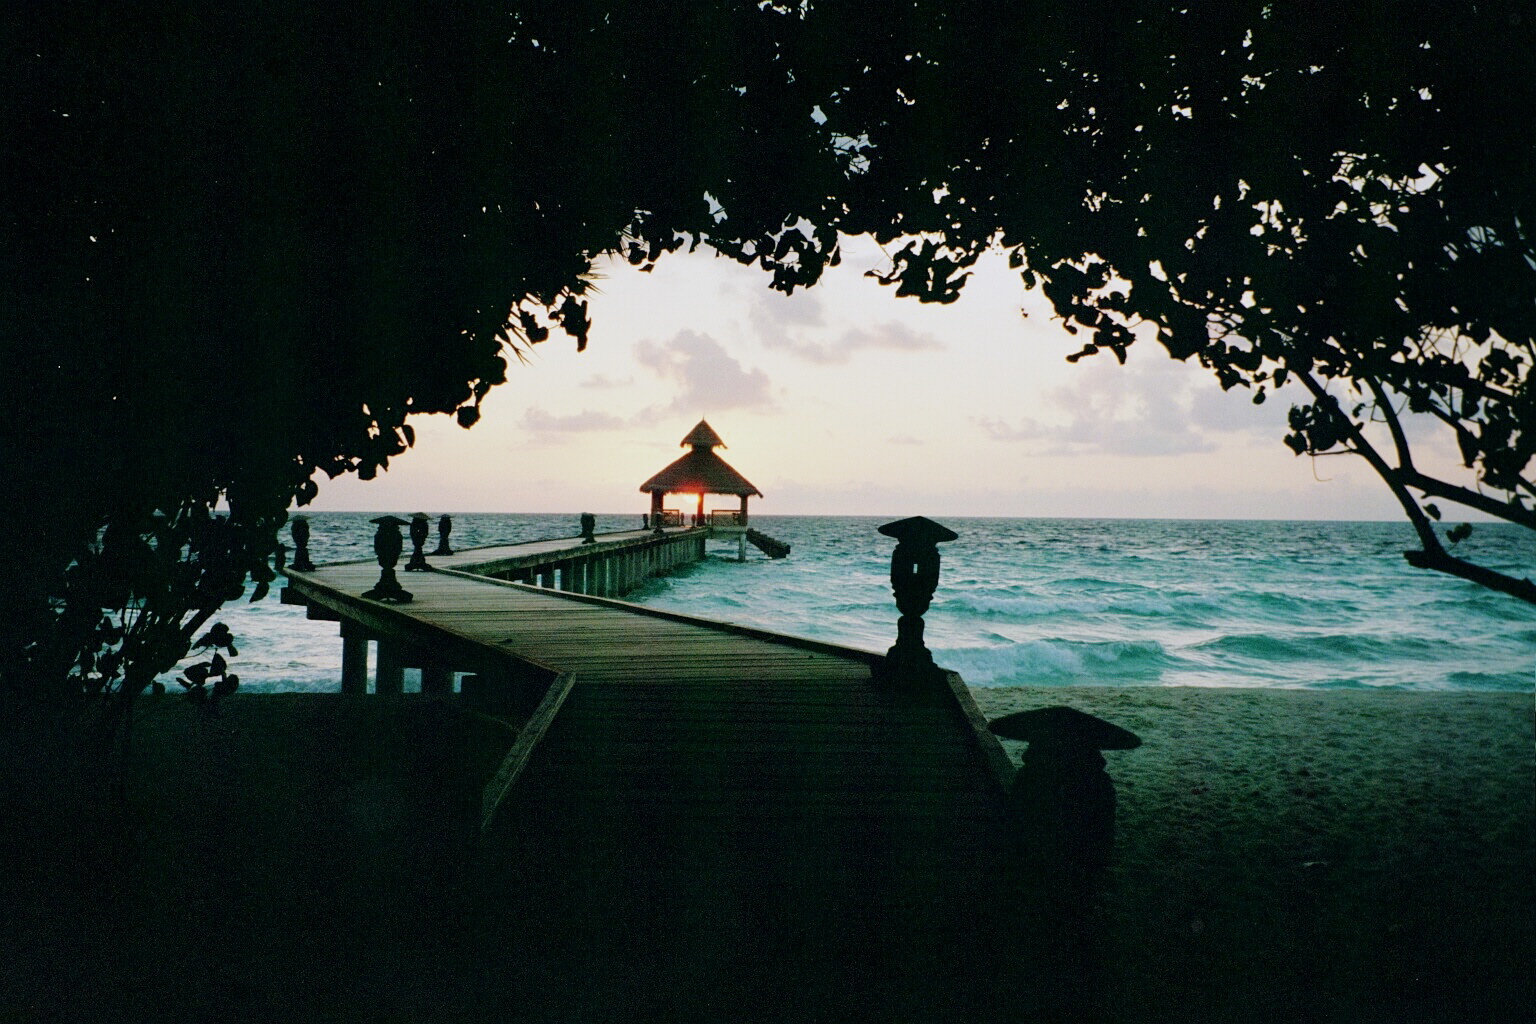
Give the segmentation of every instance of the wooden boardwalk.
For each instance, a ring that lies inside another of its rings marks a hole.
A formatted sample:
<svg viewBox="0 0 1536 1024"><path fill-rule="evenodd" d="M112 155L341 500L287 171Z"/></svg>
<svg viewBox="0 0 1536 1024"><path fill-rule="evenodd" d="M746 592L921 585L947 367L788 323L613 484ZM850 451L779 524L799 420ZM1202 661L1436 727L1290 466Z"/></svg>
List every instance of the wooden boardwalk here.
<svg viewBox="0 0 1536 1024"><path fill-rule="evenodd" d="M808 991L871 970L868 985L902 988L914 969L933 977L973 965L988 932L979 915L1007 884L1010 860L1002 811L1007 759L985 726L957 675L918 692L894 688L870 677L881 655L585 596L487 579L470 572L530 553L485 550L430 560L444 571L399 574L414 601L390 607L360 598L379 576L376 564L346 564L288 575L297 600L480 673L493 670L498 658L522 669L546 697L526 732L513 783L501 794L493 832L496 857L520 907L507 942L567 964L580 961L597 941L620 971L646 963L676 986L702 970L714 977L759 977L776 963ZM665 970L652 961L665 948Z"/></svg>

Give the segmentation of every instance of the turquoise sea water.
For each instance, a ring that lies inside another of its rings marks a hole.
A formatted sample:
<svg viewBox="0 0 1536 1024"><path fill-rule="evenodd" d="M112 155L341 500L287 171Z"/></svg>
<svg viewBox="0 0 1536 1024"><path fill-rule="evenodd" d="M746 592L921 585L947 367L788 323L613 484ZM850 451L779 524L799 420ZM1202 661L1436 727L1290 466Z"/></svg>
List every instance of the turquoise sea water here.
<svg viewBox="0 0 1536 1024"><path fill-rule="evenodd" d="M974 686L1079 684L1530 691L1536 683L1536 608L1465 582L1412 569L1400 557L1415 541L1406 523L1000 519L944 519L961 538L944 546L941 582L927 620L927 642L940 664L958 671ZM885 518L753 516L757 528L794 546L790 558L773 562L750 547L746 563L735 562L735 545L712 545L709 559L648 583L626 600L881 651L894 642L896 613L887 578L893 541L875 532ZM274 599L229 606L220 614L240 639L235 667L245 687L256 690L334 689L339 678L340 644L335 623L313 622ZM455 547L575 535L577 515L455 515ZM310 551L317 562L371 558L371 513L314 513ZM1536 575L1536 536L1502 525L1478 525L1463 546L1475 560L1524 575ZM598 516L598 531L637 528L638 515Z"/></svg>

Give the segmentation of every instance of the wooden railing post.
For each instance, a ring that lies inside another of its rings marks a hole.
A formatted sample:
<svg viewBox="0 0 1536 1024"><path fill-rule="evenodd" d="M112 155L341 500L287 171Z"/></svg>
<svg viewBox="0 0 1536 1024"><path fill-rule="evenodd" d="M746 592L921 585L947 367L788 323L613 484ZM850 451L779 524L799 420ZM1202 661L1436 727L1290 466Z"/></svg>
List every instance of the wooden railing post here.
<svg viewBox="0 0 1536 1024"><path fill-rule="evenodd" d="M375 695L400 695L403 691L403 669L402 652L397 642L381 637L377 644L375 671Z"/></svg>
<svg viewBox="0 0 1536 1024"><path fill-rule="evenodd" d="M453 689L453 674L452 670L441 665L424 665L421 670L421 693L428 695L444 695L451 694Z"/></svg>
<svg viewBox="0 0 1536 1024"><path fill-rule="evenodd" d="M361 627L344 619L339 626L343 642L342 659L341 692L345 694L367 694L368 648L370 637Z"/></svg>

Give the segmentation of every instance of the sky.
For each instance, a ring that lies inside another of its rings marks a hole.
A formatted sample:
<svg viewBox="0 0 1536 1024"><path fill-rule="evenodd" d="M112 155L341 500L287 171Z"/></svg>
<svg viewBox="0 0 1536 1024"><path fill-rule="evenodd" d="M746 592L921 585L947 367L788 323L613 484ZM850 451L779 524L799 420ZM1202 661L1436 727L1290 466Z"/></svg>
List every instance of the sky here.
<svg viewBox="0 0 1536 1024"><path fill-rule="evenodd" d="M600 263L587 351L556 330L483 401L481 422L467 431L445 416L415 417L416 445L375 480L323 480L313 509L443 513L483 512L642 513L650 506L638 485L682 454L680 440L705 417L728 446L720 454L763 492L751 508L761 514L1317 519L1398 519L1402 514L1384 485L1358 457L1297 458L1282 444L1288 407L1302 394L1291 385L1256 407L1245 389L1224 394L1208 370L1174 361L1152 340L1134 345L1123 368L1108 353L1069 365L1065 357L1080 348L1038 291L1028 291L1000 254L983 259L953 305L920 304L865 275L890 266L879 246L862 237L844 240L844 260L816 286L787 297L768 288L769 275L700 250L666 256L647 274L619 261ZM1431 439L1418 458L1426 470L1454 462L1449 442ZM734 507L736 499L721 497L707 507Z"/></svg>

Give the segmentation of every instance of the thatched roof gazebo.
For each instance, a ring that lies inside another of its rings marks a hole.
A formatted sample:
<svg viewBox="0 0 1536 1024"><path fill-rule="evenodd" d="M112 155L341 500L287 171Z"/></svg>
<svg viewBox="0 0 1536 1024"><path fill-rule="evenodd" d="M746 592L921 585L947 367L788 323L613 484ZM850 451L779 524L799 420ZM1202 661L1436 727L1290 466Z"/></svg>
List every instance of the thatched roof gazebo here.
<svg viewBox="0 0 1536 1024"><path fill-rule="evenodd" d="M651 524L661 526L664 499L667 494L696 494L698 498L696 525L705 525L704 500L706 494L737 495L740 499L740 508L733 525L745 527L747 523L748 497L755 495L761 497L760 491L714 452L713 448L726 446L706 420L701 420L683 440L680 446L689 446L691 450L642 484L639 490L651 494Z"/></svg>

